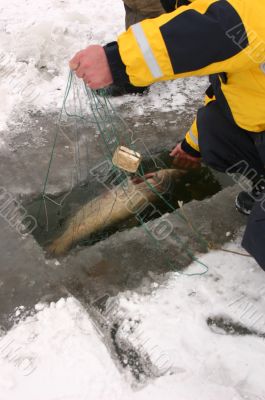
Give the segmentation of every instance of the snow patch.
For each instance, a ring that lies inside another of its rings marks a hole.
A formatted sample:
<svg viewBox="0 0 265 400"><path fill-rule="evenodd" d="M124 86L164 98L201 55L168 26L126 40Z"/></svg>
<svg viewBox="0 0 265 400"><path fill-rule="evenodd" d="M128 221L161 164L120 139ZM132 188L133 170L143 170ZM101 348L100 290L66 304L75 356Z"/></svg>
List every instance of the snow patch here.
<svg viewBox="0 0 265 400"><path fill-rule="evenodd" d="M0 337L0 400L42 400L97 399L108 400L111 393L114 399L119 399L124 385L120 375L99 335L82 306L74 298L67 298L43 308L43 304L36 306L38 312L33 316L21 322L4 336Z"/></svg>
<svg viewBox="0 0 265 400"><path fill-rule="evenodd" d="M6 129L9 119L16 120L19 115L29 111L58 112L62 104L64 91L66 86L69 69L68 62L76 52L94 43L106 44L116 39L117 35L124 30L124 8L121 0L117 1L105 0L103 8L101 2L94 0L46 0L42 2L31 0L2 0L0 7L1 16L0 23L0 74L1 84L0 131ZM128 104L129 115L139 115L146 114L150 110L183 112L190 99L201 98L206 85L205 80L192 78L188 80L181 80L177 82L166 82L155 84L147 96L127 96L114 100L114 105Z"/></svg>
<svg viewBox="0 0 265 400"><path fill-rule="evenodd" d="M158 366L163 361L164 373L134 392L128 375L119 371L111 357L103 337L93 324L84 308L74 298L62 299L58 302L49 305L39 304L35 307L36 314L22 321L8 333L0 337L0 400L99 400L162 400L160 398L190 400L198 399L211 400L264 400L265 392L263 373L265 366L265 340L255 334L239 335L232 332L228 333L207 326L207 318L222 315L254 331L264 333L265 319L264 311L265 303L265 288L264 273L251 258L243 257L217 250L204 256L200 260L210 266L209 274L199 277L189 277L175 273L168 274L168 282L161 286L154 282L153 293L149 295L129 291L118 296L115 301L118 308L119 324L117 339L124 342L132 343L134 348L144 355L149 355L152 362ZM228 245L229 250L242 251L238 242Z"/></svg>

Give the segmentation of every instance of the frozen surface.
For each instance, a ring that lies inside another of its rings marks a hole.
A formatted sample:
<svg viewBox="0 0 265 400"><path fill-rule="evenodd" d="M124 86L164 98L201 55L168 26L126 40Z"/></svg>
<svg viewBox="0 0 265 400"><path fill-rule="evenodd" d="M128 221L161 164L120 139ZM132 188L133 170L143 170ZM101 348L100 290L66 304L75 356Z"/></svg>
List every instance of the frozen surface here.
<svg viewBox="0 0 265 400"><path fill-rule="evenodd" d="M264 306L265 286L264 273L251 258L220 251L197 257L210 268L208 275L189 277L169 270L139 229L118 234L96 246L72 253L64 260L46 260L42 251L31 237L22 237L1 217L0 224L1 272L0 287L1 334L0 339L0 400L158 400L162 398L188 400L265 400L264 372L265 354L264 342L265 324ZM35 195L41 191L56 126L55 122L61 106L68 73L68 61L75 52L91 43L104 43L114 40L117 34L123 30L124 12L121 0L107 0L103 3L97 0L0 0L0 149L1 185L11 194ZM191 79L153 85L148 96L127 96L113 101L139 138L144 136L148 147L171 146L184 135L202 98L206 79ZM228 190L210 201L189 204L184 210L205 237L219 244L228 241L246 221L233 211L234 190ZM69 180L69 172L72 166L67 145L60 137L55 167L58 172L53 191L66 189ZM201 249L190 230L172 217L174 227L185 243L197 254ZM133 350L144 369L143 378L136 382L127 365L128 350ZM90 127L89 134L92 166L100 153L97 146L95 130ZM164 252L175 256L178 262L182 250L169 240L165 244ZM95 309L90 306L104 296L108 299L104 310ZM242 252L238 241L229 244L230 250ZM198 264L194 264L184 273L198 271ZM115 350L110 337L115 326Z"/></svg>
<svg viewBox="0 0 265 400"><path fill-rule="evenodd" d="M172 274L168 283L163 287L153 284L153 294L146 296L128 292L120 295L115 308L113 303L111 312L120 322L118 337L123 344L131 345L150 357L158 373L173 373L171 377L160 379L165 385L162 390L157 381L156 385L158 392L155 398L160 398L165 395L171 398L192 399L197 398L196 391L201 394L199 398L212 399L264 399L265 393L263 374L265 363L265 345L264 341L265 325L265 283L264 274L252 259L220 251L217 251L199 259L208 265L210 270L209 274L201 277L192 278L184 275ZM247 328L254 333L241 336L233 329L228 332L217 326L208 326L207 321L210 318L218 320L219 317ZM243 252L236 241L227 247L231 250ZM145 391L151 395L152 385ZM262 338L257 336L263 334Z"/></svg>
<svg viewBox="0 0 265 400"><path fill-rule="evenodd" d="M28 0L15 0L9 1L1 0L0 7L0 12L1 76L1 99L5 105L5 109L1 108L0 120L2 129L10 117L10 114L14 108L26 110L30 108L47 109L54 109L60 105L62 100L62 91L65 87L68 70L68 60L80 49L86 47L89 43L96 42L104 43L113 40L121 29L123 24L122 3L117 1L114 7L111 1L104 2L104 9L100 2L88 0L74 1L47 0L43 2Z"/></svg>
<svg viewBox="0 0 265 400"><path fill-rule="evenodd" d="M83 307L72 297L46 306L40 304L35 307L36 314L23 321L0 339L0 399L54 400L107 399L148 400L161 398L191 400L198 397L208 400L263 400L265 395L264 380L265 355L264 339L254 334L240 336L234 332L227 333L223 330L208 326L206 322L207 318L221 315L236 321L253 331L265 334L264 298L265 284L263 273L251 259L219 251L204 256L201 260L210 266L210 275L194 278L172 273L168 284L163 287L154 284L150 295L127 292L119 295L115 301L119 311L115 313L120 322L117 340L133 344L144 356L148 356L157 372L157 379L149 379L145 384L133 389L131 379L126 370L120 371L104 346L104 339L92 323ZM242 251L235 241L228 248L234 251ZM107 321L111 320L114 306L111 312L105 316ZM17 309L18 316L21 309Z"/></svg>
<svg viewBox="0 0 265 400"><path fill-rule="evenodd" d="M62 104L69 71L68 61L77 51L92 43L106 43L115 39L118 33L124 31L124 8L121 0L105 0L103 8L101 2L94 0L47 0L43 2L31 0L0 0L0 88L1 92L0 109L0 151L1 155L0 168L7 171L2 177L1 184L14 193L36 194L41 191L50 156L53 139L57 129L56 125ZM172 147L187 131L192 121L196 108L202 103L204 90L207 85L207 79L191 79L159 83L151 87L148 96L126 96L112 101L135 132L136 138L140 137L149 148L160 147ZM54 192L66 189L73 166L68 142L61 137L56 152L56 162L55 169L58 175L51 191ZM88 136L91 164L94 165L99 153L94 126L89 126L81 132L82 140Z"/></svg>
<svg viewBox="0 0 265 400"><path fill-rule="evenodd" d="M56 111L61 107L63 92L65 88L68 74L68 62L75 53L93 43L105 44L116 39L117 35L124 30L124 9L121 0L105 0L103 8L101 2L93 0L47 0L43 2L31 0L1 0L0 5L0 84L1 96L0 119L0 131L6 128L6 124L11 120L17 119L18 114L24 114L24 119L28 110ZM155 109L169 111L177 108L180 113L196 95L190 95L190 89L198 81L191 79L189 86L183 81L158 84L151 88L151 93L148 97L127 96L121 100L117 100L115 104L128 103L131 115L141 115ZM205 87L205 81L201 80L196 89L197 97L201 95Z"/></svg>
<svg viewBox="0 0 265 400"><path fill-rule="evenodd" d="M189 276L185 274L202 271L196 262L181 273L169 271L159 258L155 259L155 253L140 229L135 229L115 236L95 246L72 254L65 260L45 261L31 239L27 238L20 244L19 254L26 261L18 267L19 279L15 283L10 272L14 250L5 263L12 281L2 282L2 288L7 297L9 292L13 293L13 306L17 304L12 318L19 324L0 338L0 399L54 400L83 399L126 399L130 400L159 399L164 396L172 400L179 397L185 400L194 400L199 390L205 400L221 400L225 397L232 400L264 400L263 374L265 358L264 338L265 328L264 300L265 284L264 273L251 258L222 251L212 252L206 256L198 255L200 262L209 267L209 273L203 276ZM227 189L206 203L194 202L185 206L185 215L194 216L194 222L203 229L204 234L220 239L223 231L223 241L234 235L234 230L243 223L243 219L235 214L229 196L231 189ZM46 281L53 282L53 291L60 296L59 285L65 288L65 294L72 293L84 304L85 308L73 298L50 303L49 297L45 296L52 288L46 285ZM213 216L212 224L205 221L204 214L212 209L218 209L218 202L226 207L227 220L223 219L216 224ZM132 349L137 356L136 364L141 364L143 371L140 381L136 382L129 367L129 355ZM102 313L90 306L106 295L108 301ZM233 241L226 249L243 253L238 241ZM232 326L227 330L218 325L220 317L229 322ZM25 319L24 304L29 308L31 302L31 316ZM184 237L188 246L192 245L193 241L186 230ZM184 232L184 226L172 218L177 230ZM110 333L116 328L114 351ZM182 253L175 248L176 261ZM43 300L34 307L40 296ZM217 324L208 324L210 318ZM4 298L1 302L2 309L5 304ZM173 251L168 242L168 251ZM233 218L233 227L229 223Z"/></svg>
<svg viewBox="0 0 265 400"><path fill-rule="evenodd" d="M0 400L16 400L20 399L35 400L53 400L108 399L111 394L113 399L120 399L124 384L120 375L86 312L78 302L72 298L55 303L51 303L49 307L36 306L37 314L21 323L4 337L0 338Z"/></svg>

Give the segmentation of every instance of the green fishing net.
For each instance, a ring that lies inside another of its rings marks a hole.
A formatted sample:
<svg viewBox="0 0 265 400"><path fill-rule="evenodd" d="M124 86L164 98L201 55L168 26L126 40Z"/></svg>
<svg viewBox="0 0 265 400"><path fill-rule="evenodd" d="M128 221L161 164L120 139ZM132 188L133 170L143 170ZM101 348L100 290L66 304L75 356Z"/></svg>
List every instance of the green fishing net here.
<svg viewBox="0 0 265 400"><path fill-rule="evenodd" d="M148 187L157 197L156 207L146 207L131 213L130 218L114 226L110 226L106 217L106 224L102 223L101 229L81 241L78 246L90 246L99 241L107 238L118 230L130 229L133 225L140 225L157 251L165 252L165 244L169 237L190 261L195 261L198 266L197 271L189 275L200 275L206 273L208 268L195 257L186 247L180 236L176 234L174 229L166 236L167 225L165 213L174 213L184 224L189 224L184 214L178 209L178 202L176 198L172 199L168 192L162 193L156 189L156 185L152 185L145 175L150 172L171 168L172 159L170 158L168 149L161 148L157 154L151 153L145 144L143 138L135 137L134 133L113 106L106 90L92 91L70 71L61 111L58 120L50 158L41 195L31 206L30 212L37 216L38 228L34 234L39 243L44 246L63 233L66 228L67 222L84 205L89 203L94 214L102 212L98 197L108 191L123 190L125 199L130 197L128 182L132 179L138 179L145 183ZM136 153L140 153L143 157L139 167L134 174L121 169L113 164L113 156L118 146L124 146ZM171 269L178 270L177 261L165 254L165 261ZM202 247L206 250L207 244L199 233L191 227ZM117 200L114 195L109 213ZM155 229L160 230L159 234L153 235ZM73 226L73 235L79 227ZM207 176L202 178L207 181ZM165 240L160 239L165 236Z"/></svg>

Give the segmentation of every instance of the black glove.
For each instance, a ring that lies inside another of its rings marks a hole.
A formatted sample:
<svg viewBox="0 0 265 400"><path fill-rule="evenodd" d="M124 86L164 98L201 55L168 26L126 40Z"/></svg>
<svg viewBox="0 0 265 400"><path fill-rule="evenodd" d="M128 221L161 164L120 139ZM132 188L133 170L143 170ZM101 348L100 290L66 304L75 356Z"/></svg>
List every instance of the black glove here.
<svg viewBox="0 0 265 400"><path fill-rule="evenodd" d="M176 4L177 0L160 0L163 7L166 12L171 12L175 10L176 6Z"/></svg>

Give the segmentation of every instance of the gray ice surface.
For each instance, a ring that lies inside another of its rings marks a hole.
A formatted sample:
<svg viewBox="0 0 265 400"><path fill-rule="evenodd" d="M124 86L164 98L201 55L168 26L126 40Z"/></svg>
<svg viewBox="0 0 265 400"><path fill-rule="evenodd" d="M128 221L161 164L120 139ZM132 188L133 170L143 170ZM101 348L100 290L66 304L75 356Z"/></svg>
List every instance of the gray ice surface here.
<svg viewBox="0 0 265 400"><path fill-rule="evenodd" d="M167 278L167 272L184 268L191 262L191 258L182 256L188 251L193 254L206 251L205 245L197 235L177 212L166 217L174 225L174 232L160 244L160 249L156 248L142 227L120 232L93 246L74 250L65 258L58 260L46 259L43 251L31 235L23 237L0 216L0 245L1 249L0 276L0 326L6 329L10 328L15 321L14 312L17 307L23 306L30 311L39 302L56 300L64 296L73 295L83 303L100 326L100 302L105 295L114 297L127 289L136 291L144 286L147 293L153 281L163 283ZM41 193L48 166L55 133L57 129L57 115L30 114L25 122L10 128L8 135L8 148L2 149L0 160L1 175L0 186L17 200L33 199ZM230 231L233 236L247 221L235 211L234 198L239 189L235 186L221 191L212 198L201 202L194 201L184 206L183 211L204 240L220 244L227 242L226 232ZM186 111L181 113L154 111L136 118L127 116L126 104L122 111L129 126L133 127L135 138L141 138L150 152L173 147L177 141L183 138L192 121L200 100L196 97ZM74 166L73 147L74 140L72 126L66 126L59 135L55 150L54 162L51 167L52 180L48 185L49 193L60 193L71 189L71 181ZM79 130L80 143L89 144L89 158L84 151L85 146L81 147L81 161L84 174L102 158L102 150L95 126L91 125ZM172 267L165 260L165 253L168 259L177 261ZM150 230L155 221L149 223ZM226 181L226 176L219 178ZM180 241L176 242L176 234Z"/></svg>

